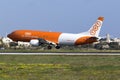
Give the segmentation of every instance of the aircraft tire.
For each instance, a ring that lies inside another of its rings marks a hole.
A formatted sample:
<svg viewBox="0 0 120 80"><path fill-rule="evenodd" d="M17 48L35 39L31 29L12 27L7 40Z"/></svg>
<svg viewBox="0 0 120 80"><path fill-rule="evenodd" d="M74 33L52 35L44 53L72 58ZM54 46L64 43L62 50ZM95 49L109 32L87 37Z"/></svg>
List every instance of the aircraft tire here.
<svg viewBox="0 0 120 80"><path fill-rule="evenodd" d="M48 45L50 46L47 46L47 49L52 49L52 46Z"/></svg>
<svg viewBox="0 0 120 80"><path fill-rule="evenodd" d="M57 46L54 48L59 49L60 49L60 46Z"/></svg>

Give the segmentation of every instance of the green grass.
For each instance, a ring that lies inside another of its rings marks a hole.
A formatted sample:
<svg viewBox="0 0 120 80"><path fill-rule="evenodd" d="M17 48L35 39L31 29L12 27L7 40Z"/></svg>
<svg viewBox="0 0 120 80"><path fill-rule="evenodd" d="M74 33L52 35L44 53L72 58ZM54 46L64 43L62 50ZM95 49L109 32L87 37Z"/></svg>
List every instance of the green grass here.
<svg viewBox="0 0 120 80"><path fill-rule="evenodd" d="M26 56L8 55L0 55L0 80L119 80L120 78L120 56L40 56L34 55L36 56L30 55L31 56L25 55Z"/></svg>

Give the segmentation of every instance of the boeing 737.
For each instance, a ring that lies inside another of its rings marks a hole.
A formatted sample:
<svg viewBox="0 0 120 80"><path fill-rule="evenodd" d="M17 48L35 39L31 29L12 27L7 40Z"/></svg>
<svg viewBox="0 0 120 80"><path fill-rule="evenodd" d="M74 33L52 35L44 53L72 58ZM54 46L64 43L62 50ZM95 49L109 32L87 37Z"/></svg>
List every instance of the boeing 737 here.
<svg viewBox="0 0 120 80"><path fill-rule="evenodd" d="M53 44L55 47L55 48L59 49L62 45L78 45L89 44L95 42L99 41L98 40L99 34L104 18L105 17L99 17L97 20L89 30L85 32L79 33L73 34L75 33L70 33L54 32L41 31L33 30L18 30L14 31L6 36L8 37L14 41L16 42L21 41L26 42L30 42L31 45L36 46L41 46L42 44L46 44L48 45L48 49L51 49Z"/></svg>

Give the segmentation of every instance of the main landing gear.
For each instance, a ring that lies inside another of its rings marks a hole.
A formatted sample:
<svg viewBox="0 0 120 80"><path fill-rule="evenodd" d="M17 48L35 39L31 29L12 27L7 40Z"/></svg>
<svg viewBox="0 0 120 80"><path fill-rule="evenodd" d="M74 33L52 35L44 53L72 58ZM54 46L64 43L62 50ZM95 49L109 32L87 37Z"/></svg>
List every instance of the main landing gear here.
<svg viewBox="0 0 120 80"><path fill-rule="evenodd" d="M47 46L47 49L52 49L52 45L48 45L50 46ZM54 47L57 49L60 49L60 46L58 45Z"/></svg>

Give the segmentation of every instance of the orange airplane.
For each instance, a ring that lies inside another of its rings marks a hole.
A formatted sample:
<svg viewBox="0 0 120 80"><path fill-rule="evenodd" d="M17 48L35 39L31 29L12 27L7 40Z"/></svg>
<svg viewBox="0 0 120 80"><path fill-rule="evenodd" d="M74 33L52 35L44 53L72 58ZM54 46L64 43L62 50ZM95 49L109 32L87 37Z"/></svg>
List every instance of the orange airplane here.
<svg viewBox="0 0 120 80"><path fill-rule="evenodd" d="M97 20L89 30L85 32L75 34L71 33L67 33L55 32L39 31L33 30L18 30L14 31L6 36L8 37L14 41L19 42L17 41L30 42L31 45L35 46L39 46L43 44L47 44L48 45L48 49L51 49L53 44L55 47L55 48L59 49L61 45L78 45L89 44L95 42L99 41L98 40L99 33L104 19L104 17L99 17Z"/></svg>

